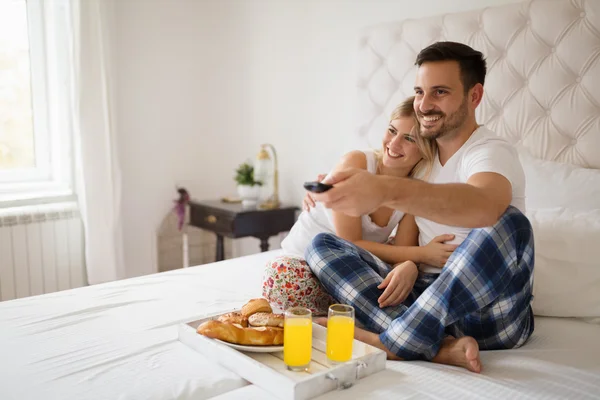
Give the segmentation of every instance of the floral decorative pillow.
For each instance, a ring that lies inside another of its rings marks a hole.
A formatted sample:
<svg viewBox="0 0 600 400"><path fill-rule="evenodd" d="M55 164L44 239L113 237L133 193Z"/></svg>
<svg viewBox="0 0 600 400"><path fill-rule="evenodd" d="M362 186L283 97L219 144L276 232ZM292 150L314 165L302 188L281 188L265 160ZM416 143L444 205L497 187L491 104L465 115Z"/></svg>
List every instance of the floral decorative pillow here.
<svg viewBox="0 0 600 400"><path fill-rule="evenodd" d="M313 274L305 260L295 257L281 256L267 263L263 276L262 295L272 304L283 310L293 307L304 307L310 309L314 315L327 315L328 306L333 303L333 300L328 294L318 280Z"/></svg>

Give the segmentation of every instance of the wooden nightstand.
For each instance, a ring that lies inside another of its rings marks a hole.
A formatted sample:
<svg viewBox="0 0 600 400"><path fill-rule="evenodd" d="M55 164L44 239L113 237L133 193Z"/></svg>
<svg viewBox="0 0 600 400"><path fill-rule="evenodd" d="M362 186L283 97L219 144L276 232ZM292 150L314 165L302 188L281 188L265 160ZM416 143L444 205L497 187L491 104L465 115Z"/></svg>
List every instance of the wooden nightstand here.
<svg viewBox="0 0 600 400"><path fill-rule="evenodd" d="M241 204L233 204L210 200L208 201L190 201L190 225L214 232L217 236L216 261L224 260L224 237L238 238L251 236L260 239L260 248L263 252L268 250L269 246L268 241L270 237L290 230L296 220L296 212L300 208L293 206L282 206L277 209L270 210L254 209L244 209Z"/></svg>

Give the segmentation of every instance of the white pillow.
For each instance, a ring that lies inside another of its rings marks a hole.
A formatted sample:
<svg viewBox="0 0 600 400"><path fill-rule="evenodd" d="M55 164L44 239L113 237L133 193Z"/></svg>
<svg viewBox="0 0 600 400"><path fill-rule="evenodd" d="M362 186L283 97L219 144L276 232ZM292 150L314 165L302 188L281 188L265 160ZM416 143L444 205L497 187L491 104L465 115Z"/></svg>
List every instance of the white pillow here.
<svg viewBox="0 0 600 400"><path fill-rule="evenodd" d="M600 170L594 169L589 169L567 164L537 159L521 151L519 155L525 173L526 181L526 209L536 209L562 207L577 210L587 210L600 209Z"/></svg>
<svg viewBox="0 0 600 400"><path fill-rule="evenodd" d="M542 316L600 318L600 209L582 211L560 208L528 210L527 214L533 226L535 245L534 288L533 313Z"/></svg>

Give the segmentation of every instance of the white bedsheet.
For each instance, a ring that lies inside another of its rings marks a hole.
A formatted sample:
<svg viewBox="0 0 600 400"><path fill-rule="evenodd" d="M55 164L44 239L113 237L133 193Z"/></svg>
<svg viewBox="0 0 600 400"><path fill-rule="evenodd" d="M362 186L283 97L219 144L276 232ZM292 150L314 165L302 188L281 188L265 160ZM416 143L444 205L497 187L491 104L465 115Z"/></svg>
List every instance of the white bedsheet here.
<svg viewBox="0 0 600 400"><path fill-rule="evenodd" d="M203 399L215 396L219 399L271 399L270 395L177 342L176 324L240 306L250 298L260 295L261 274L264 263L279 252L273 251L213 264L46 295L0 303L0 399ZM356 398L385 399L520 398L600 398L600 326L573 320L537 317L535 335L523 349L482 353L484 372L478 376L460 369L421 362L389 362L386 370L363 380L343 393L333 392L321 397L325 399Z"/></svg>

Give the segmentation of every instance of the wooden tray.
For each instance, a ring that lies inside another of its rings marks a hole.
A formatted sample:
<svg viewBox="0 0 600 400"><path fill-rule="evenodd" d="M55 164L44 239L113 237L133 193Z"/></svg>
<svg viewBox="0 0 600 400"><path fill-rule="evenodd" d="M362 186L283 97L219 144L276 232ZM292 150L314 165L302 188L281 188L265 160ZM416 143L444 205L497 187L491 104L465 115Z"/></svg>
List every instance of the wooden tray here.
<svg viewBox="0 0 600 400"><path fill-rule="evenodd" d="M334 365L330 364L326 356L326 328L313 322L312 360L308 372L293 372L288 370L283 362L283 352L267 353L241 352L219 341L202 336L195 331L202 322L213 319L224 313L217 315L179 325L179 340L194 350L215 361L252 383L282 399L291 400L302 400L315 397L333 390L338 390L351 387L360 379L385 369L386 355L383 351L354 339L352 359L345 363Z"/></svg>

